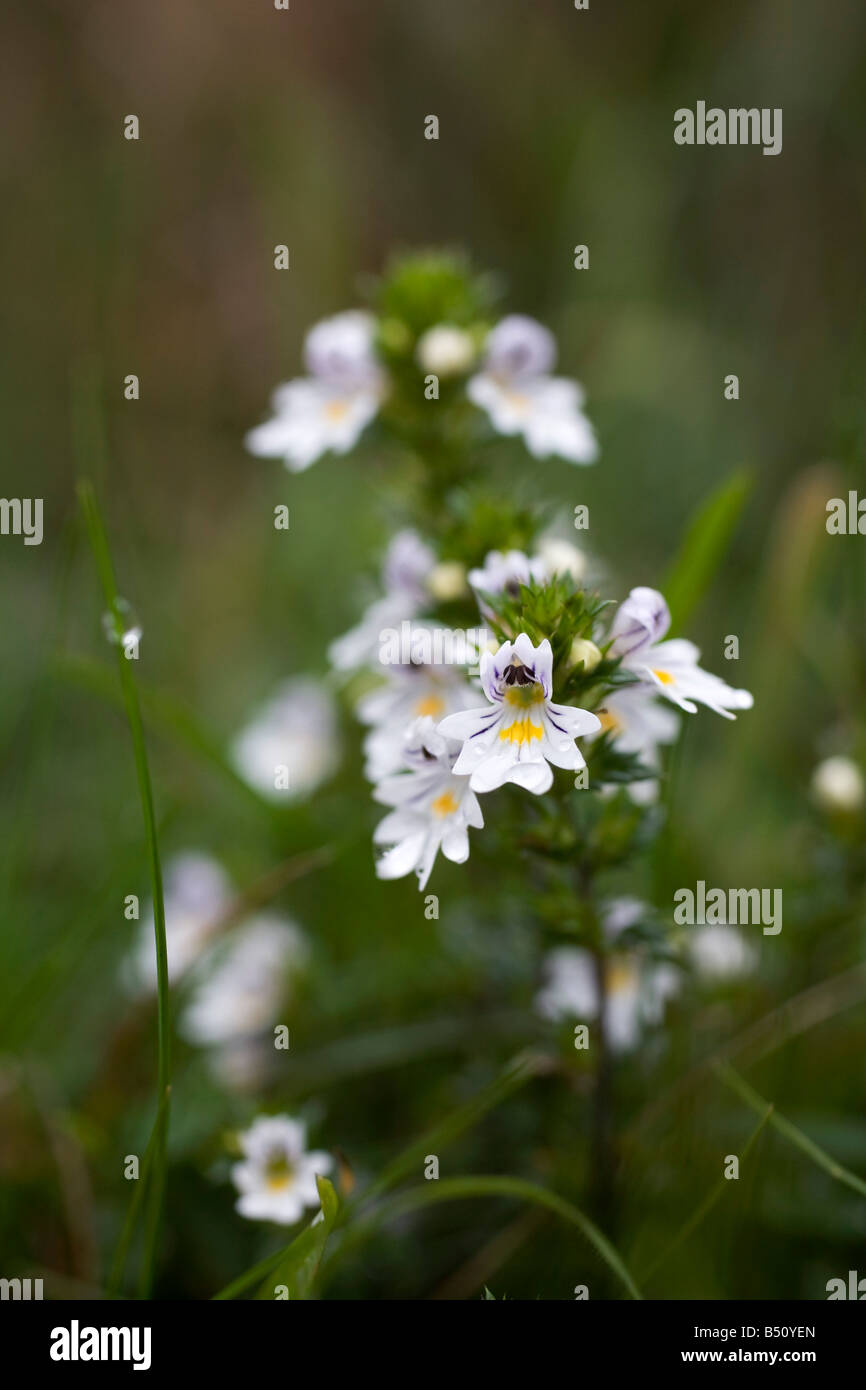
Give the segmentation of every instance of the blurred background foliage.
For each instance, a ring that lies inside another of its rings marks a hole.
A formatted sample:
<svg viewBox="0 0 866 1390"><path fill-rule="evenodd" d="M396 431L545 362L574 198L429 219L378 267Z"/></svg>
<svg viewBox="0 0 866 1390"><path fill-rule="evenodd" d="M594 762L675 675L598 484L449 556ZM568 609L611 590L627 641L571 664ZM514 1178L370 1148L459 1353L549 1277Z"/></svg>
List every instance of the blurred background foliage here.
<svg viewBox="0 0 866 1390"><path fill-rule="evenodd" d="M314 966L291 1015L292 1049L280 1082L254 1101L224 1096L191 1049L177 1046L166 1234L157 1295L206 1298L275 1244L275 1235L234 1215L224 1139L260 1106L303 1114L361 1184L491 1077L533 1035L539 945L521 902L519 859L491 898L482 842L467 867L436 866L441 921L425 921L415 884L376 881L369 836L377 816L360 773L359 731L346 719L342 772L307 804L277 811L240 786L220 761L229 740L286 675L324 670L326 644L354 621L394 517L393 462L372 431L360 452L294 477L243 452L243 433L264 416L272 385L297 373L307 324L356 303L394 249L453 244L502 280L507 308L541 317L559 337L561 370L584 382L603 457L592 470L500 452L491 478L502 493L590 509L589 547L618 599L635 583L662 585L694 510L737 469L749 470L753 487L725 558L687 627L717 671L727 633L742 640L735 683L753 689L757 707L729 728L707 714L689 726L675 761L668 830L653 861L610 888L645 893L668 911L674 887L696 883L783 887L785 930L762 941L754 978L712 1000L686 994L670 1008L668 1025L617 1074L617 1201L609 1231L638 1278L720 1178L722 1155L739 1150L757 1119L697 1063L740 1037L752 1085L843 1163L866 1173L866 996L862 827L836 834L809 807L812 766L833 751L866 758L865 541L825 534L825 501L864 486L863 179L865 10L857 1L598 5L578 14L567 0L481 4L293 0L290 13L238 0L83 0L45 3L4 17L1 98L4 131L3 495L45 497L44 545L2 538L2 849L0 1237L3 1274L47 1270L52 1292L98 1289L128 1201L121 1156L142 1149L153 1115L154 1017L125 998L117 974L132 941L123 896L148 893L140 812L93 568L75 515L75 472L93 476L106 512L121 588L145 627L139 664L163 854L197 847L220 858L241 890L304 851L327 847L329 861L287 884L273 902L308 931ZM732 1190L646 1285L654 1297L823 1298L825 1281L863 1263L866 1204L766 1128ZM344 1297L508 1297L620 1296L609 1271L575 1233L505 1199L440 1205L391 1225L336 1268L327 1293ZM584 1079L567 1068L534 1080L441 1155L443 1175L508 1172L544 1183L580 1205L592 1185ZM784 108L784 153L674 146L673 110L696 103ZM771 1012L822 981L832 982L782 1017ZM291 271L273 270L273 246L290 246ZM278 502L292 508L288 534L271 525ZM122 399L128 372L141 377L141 401ZM137 144L121 138L126 113L142 122ZM574 244L590 246L590 270L573 269ZM723 399L723 377L739 374L740 401ZM426 114L439 115L440 141L423 140Z"/></svg>

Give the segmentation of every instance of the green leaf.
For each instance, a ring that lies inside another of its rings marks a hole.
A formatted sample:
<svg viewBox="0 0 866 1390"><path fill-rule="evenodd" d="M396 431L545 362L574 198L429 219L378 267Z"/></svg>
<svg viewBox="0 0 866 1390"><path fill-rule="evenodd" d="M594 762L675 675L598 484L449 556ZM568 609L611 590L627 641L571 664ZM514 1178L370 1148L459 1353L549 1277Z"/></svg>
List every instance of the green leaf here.
<svg viewBox="0 0 866 1390"><path fill-rule="evenodd" d="M738 470L700 506L689 524L678 555L670 569L662 586L672 617L671 633L681 629L709 587L728 547L734 529L752 486L752 476L745 470Z"/></svg>
<svg viewBox="0 0 866 1390"><path fill-rule="evenodd" d="M325 1177L317 1177L316 1181L322 1205L320 1215L285 1249L276 1265L263 1281L256 1296L258 1300L273 1300L276 1285L286 1285L290 1300L306 1300L309 1296L330 1234L335 1222L339 1205L336 1193L331 1183Z"/></svg>

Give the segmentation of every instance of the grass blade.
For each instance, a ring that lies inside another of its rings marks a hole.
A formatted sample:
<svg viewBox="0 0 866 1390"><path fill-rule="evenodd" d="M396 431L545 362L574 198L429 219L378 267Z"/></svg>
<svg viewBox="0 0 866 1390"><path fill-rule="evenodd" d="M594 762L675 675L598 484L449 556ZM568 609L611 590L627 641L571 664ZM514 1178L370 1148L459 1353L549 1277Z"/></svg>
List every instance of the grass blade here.
<svg viewBox="0 0 866 1390"><path fill-rule="evenodd" d="M117 640L117 659L124 706L130 730L145 831L150 880L154 909L154 928L157 970L158 1015L158 1105L147 1230L139 1290L142 1297L149 1297L152 1286L164 1192L171 1075L169 989L163 884L151 781L139 701L130 661L126 659L121 642L124 629L112 561L105 528L92 485L84 480L78 484L79 499L102 588Z"/></svg>
<svg viewBox="0 0 866 1390"><path fill-rule="evenodd" d="M708 588L723 557L738 519L752 486L751 476L743 469L735 473L703 503L690 522L678 554L661 587L672 615L671 635L682 628Z"/></svg>

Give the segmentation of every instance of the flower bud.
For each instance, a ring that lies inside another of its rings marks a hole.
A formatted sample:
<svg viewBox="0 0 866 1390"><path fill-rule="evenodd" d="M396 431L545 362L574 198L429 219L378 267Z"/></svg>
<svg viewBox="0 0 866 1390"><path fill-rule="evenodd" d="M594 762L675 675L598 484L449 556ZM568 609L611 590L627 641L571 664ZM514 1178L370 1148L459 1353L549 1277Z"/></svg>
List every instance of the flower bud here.
<svg viewBox="0 0 866 1390"><path fill-rule="evenodd" d="M833 756L822 761L816 768L812 777L811 790L814 801L824 811L830 813L852 813L861 810L866 800L866 785L862 771L852 759L844 756Z"/></svg>
<svg viewBox="0 0 866 1390"><path fill-rule="evenodd" d="M473 364L476 354L475 344L471 335L462 329L446 324L441 324L430 329L421 336L417 348L417 359L422 369L442 377L457 375L467 371Z"/></svg>
<svg viewBox="0 0 866 1390"><path fill-rule="evenodd" d="M430 594L440 602L448 602L464 597L468 591L465 566L458 561L444 561L435 565L430 574L427 581Z"/></svg>
<svg viewBox="0 0 866 1390"><path fill-rule="evenodd" d="M570 649L570 663L575 666L582 663L586 674L590 673L596 668L602 659L602 654L596 644L589 639L575 638Z"/></svg>
<svg viewBox="0 0 866 1390"><path fill-rule="evenodd" d="M538 554L549 574L558 573L568 575L576 582L582 578L586 567L586 558L583 552L569 542L555 537L541 539L538 545Z"/></svg>

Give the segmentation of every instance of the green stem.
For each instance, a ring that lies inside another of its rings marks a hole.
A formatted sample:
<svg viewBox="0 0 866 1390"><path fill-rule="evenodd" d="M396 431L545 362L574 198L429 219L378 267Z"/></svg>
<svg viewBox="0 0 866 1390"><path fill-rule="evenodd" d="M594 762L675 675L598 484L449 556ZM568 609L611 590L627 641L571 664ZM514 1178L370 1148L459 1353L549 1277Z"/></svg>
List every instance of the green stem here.
<svg viewBox="0 0 866 1390"><path fill-rule="evenodd" d="M105 529L92 485L86 480L78 485L78 494L104 596L113 621L117 645L117 658L123 701L131 736L145 830L154 915L154 928L157 970L158 1016L158 1110L154 1134L155 1140L150 1208L140 1284L140 1296L149 1297L152 1286L164 1194L170 1089L171 1085L169 987L163 884L151 782L142 719L135 681L121 643L123 628L112 561Z"/></svg>

